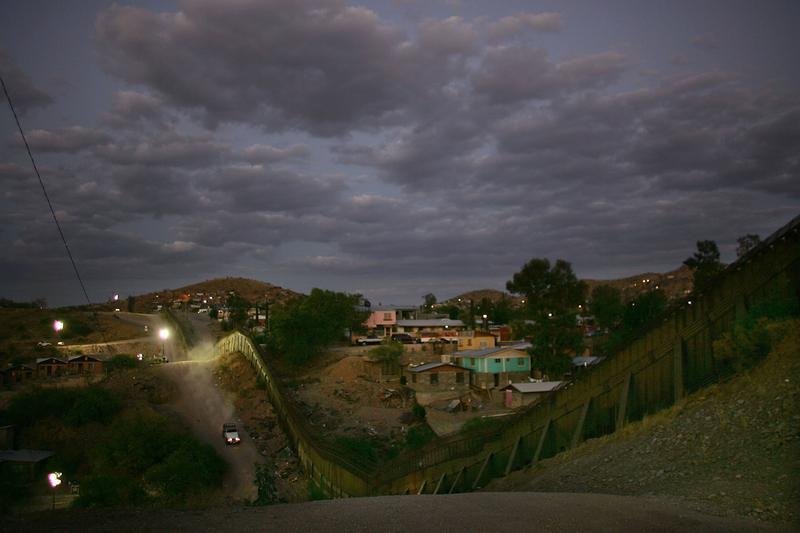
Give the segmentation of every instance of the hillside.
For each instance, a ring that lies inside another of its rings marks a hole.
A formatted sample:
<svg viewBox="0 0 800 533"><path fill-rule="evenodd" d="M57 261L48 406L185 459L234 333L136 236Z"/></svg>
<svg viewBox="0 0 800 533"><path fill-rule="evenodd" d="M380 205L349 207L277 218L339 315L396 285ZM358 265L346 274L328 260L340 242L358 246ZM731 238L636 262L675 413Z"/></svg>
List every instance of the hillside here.
<svg viewBox="0 0 800 533"><path fill-rule="evenodd" d="M266 282L251 279L231 277L213 279L200 282L174 289L165 289L161 291L145 294L135 297L134 311L139 312L151 312L157 303L170 302L185 295L196 297L200 294L207 299L210 295L214 300L224 302L230 292L234 292L249 301L262 303L266 300L271 304L283 303L301 294Z"/></svg>
<svg viewBox="0 0 800 533"><path fill-rule="evenodd" d="M800 520L797 504L800 500L800 362L797 355L800 344L800 321L785 323L788 334L759 366L727 382L701 390L665 411L628 426L616 434L588 441L581 446L489 484L485 491L586 492L625 495L651 496L710 514L752 517L771 522L799 524Z"/></svg>
<svg viewBox="0 0 800 533"><path fill-rule="evenodd" d="M592 289L599 285L609 285L619 289L622 295L623 301L630 301L643 292L657 288L663 289L669 299L679 298L689 293L692 289L692 272L687 266L681 266L680 268L664 273L643 273L624 278L607 280L593 279L584 279L588 286L587 296L591 294ZM504 297L512 300L515 304L519 304L521 298L502 291L491 289L482 289L465 292L440 303L445 304L465 305L471 300L476 303L486 299L496 302Z"/></svg>

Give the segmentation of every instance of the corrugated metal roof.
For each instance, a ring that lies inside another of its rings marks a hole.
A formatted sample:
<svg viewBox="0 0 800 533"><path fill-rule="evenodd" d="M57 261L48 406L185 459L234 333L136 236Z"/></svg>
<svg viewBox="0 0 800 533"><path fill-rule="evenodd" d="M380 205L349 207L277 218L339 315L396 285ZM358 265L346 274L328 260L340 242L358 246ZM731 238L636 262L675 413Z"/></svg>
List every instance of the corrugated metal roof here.
<svg viewBox="0 0 800 533"><path fill-rule="evenodd" d="M503 388L506 389L512 388L521 393L538 393L549 392L560 387L565 382L559 381L548 381L544 382L530 382L512 383Z"/></svg>
<svg viewBox="0 0 800 533"><path fill-rule="evenodd" d="M453 354L454 357L477 357L475 358L487 357L498 352L510 350L524 351L531 347L530 343L524 343L511 346L505 346L472 350L458 351Z"/></svg>
<svg viewBox="0 0 800 533"><path fill-rule="evenodd" d="M398 320L396 325L407 327L442 327L446 326L451 327L463 327L464 325L461 320L447 319L405 319L403 320Z"/></svg>
<svg viewBox="0 0 800 533"><path fill-rule="evenodd" d="M45 450L0 450L0 462L8 461L11 462L32 463L36 463L54 455L54 452Z"/></svg>
<svg viewBox="0 0 800 533"><path fill-rule="evenodd" d="M467 369L455 364L447 362L430 362L432 363L427 363L413 367L409 367L408 371L417 373L441 367L451 367L455 370L462 370L466 371Z"/></svg>
<svg viewBox="0 0 800 533"><path fill-rule="evenodd" d="M67 361L59 358L53 357L41 357L36 359L36 364L39 364L50 360L54 361L58 363L65 364L67 363Z"/></svg>

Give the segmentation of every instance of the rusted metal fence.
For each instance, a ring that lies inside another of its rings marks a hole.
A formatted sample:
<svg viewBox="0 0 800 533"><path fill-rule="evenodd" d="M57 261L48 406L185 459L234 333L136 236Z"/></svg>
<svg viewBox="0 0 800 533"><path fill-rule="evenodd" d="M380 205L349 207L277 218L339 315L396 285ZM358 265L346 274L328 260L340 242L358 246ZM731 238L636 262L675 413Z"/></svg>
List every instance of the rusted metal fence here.
<svg viewBox="0 0 800 533"><path fill-rule="evenodd" d="M494 478L576 446L584 440L612 433L626 424L674 404L684 396L725 377L731 370L713 358L712 343L755 305L771 297L777 291L788 291L792 297L800 300L800 217L797 217L740 260L728 267L716 285L705 294L695 296L638 339L588 372L582 373L566 387L551 394L547 399L507 418L503 428L465 433L438 440L423 450L403 455L382 466L361 462L355 463L339 450L315 439L302 414L290 403L250 339L237 332L216 345L219 353L238 351L246 355L265 382L272 401L307 471L319 486L333 496L418 493L448 493L474 490Z"/></svg>

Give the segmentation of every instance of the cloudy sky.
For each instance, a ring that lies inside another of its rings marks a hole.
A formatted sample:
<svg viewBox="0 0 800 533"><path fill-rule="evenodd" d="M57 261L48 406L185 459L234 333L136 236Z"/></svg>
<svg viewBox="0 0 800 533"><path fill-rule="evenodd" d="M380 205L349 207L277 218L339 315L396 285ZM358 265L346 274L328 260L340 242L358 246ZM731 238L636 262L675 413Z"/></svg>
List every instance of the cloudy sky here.
<svg viewBox="0 0 800 533"><path fill-rule="evenodd" d="M252 277L304 292L315 286L364 294L374 301L418 304L428 291L443 299L470 288L502 288L524 262L533 257L568 259L580 277L608 278L677 268L701 239L716 239L726 260L733 260L736 238L749 232L766 236L800 212L800 3L795 1L609 1L575 2L470 1L206 0L126 2L4 0L0 5L0 70L20 116L48 192L93 302L222 276ZM0 114L0 296L21 299L44 297L53 305L81 302L80 290L4 97Z"/></svg>

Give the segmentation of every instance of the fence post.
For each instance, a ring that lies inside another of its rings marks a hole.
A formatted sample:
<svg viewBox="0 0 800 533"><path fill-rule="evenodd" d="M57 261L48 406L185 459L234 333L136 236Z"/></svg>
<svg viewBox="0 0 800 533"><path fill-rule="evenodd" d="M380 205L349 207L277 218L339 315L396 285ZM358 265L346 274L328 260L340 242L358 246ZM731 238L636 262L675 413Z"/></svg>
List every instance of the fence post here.
<svg viewBox="0 0 800 533"><path fill-rule="evenodd" d="M462 468L460 468L448 492L448 494L452 494L455 489L457 486L462 476L465 469L463 466Z"/></svg>
<svg viewBox="0 0 800 533"><path fill-rule="evenodd" d="M492 453L489 453L486 457L472 485L472 490L477 489L483 475L492 457Z"/></svg>
<svg viewBox="0 0 800 533"><path fill-rule="evenodd" d="M673 376L674 398L674 403L676 403L683 398L685 392L683 374L684 344L683 339L679 337L673 345Z"/></svg>
<svg viewBox="0 0 800 533"><path fill-rule="evenodd" d="M503 475L508 476L513 466L519 446L522 438L520 437L516 439L516 440L511 452Z"/></svg>
<svg viewBox="0 0 800 533"><path fill-rule="evenodd" d="M616 431L624 426L626 419L626 412L630 389L630 386L632 378L632 374L628 373L626 377L625 377L618 404L618 409L615 430Z"/></svg>
<svg viewBox="0 0 800 533"><path fill-rule="evenodd" d="M580 413L579 420L574 431L571 444L571 448L575 448L582 440L583 434L583 430L588 411L590 410L591 398L584 403Z"/></svg>
<svg viewBox="0 0 800 533"><path fill-rule="evenodd" d="M544 446L545 441L552 422L552 415L548 417L548 418L543 427L541 435L533 458L531 463L535 463L538 461Z"/></svg>

